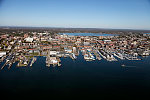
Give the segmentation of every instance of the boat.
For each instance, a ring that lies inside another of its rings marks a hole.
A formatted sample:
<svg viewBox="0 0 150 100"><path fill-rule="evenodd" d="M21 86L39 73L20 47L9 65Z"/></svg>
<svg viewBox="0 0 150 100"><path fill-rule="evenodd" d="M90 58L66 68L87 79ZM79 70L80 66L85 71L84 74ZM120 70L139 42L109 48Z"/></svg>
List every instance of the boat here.
<svg viewBox="0 0 150 100"><path fill-rule="evenodd" d="M72 58L75 59L77 58L73 52L72 54Z"/></svg>
<svg viewBox="0 0 150 100"><path fill-rule="evenodd" d="M117 61L117 59L115 59L113 55L111 55L107 54L107 61Z"/></svg>
<svg viewBox="0 0 150 100"><path fill-rule="evenodd" d="M125 65L123 64L120 66L125 67Z"/></svg>
<svg viewBox="0 0 150 100"><path fill-rule="evenodd" d="M87 54L86 55L85 53L84 58L86 61L90 61L94 59L92 58Z"/></svg>

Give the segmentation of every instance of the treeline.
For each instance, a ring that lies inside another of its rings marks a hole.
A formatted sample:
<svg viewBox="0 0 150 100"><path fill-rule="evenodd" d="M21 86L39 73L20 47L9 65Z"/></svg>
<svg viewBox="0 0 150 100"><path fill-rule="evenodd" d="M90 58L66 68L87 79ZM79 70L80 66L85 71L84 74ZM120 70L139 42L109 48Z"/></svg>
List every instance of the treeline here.
<svg viewBox="0 0 150 100"><path fill-rule="evenodd" d="M50 28L44 27L46 28L42 27L10 27L8 28L0 27L0 34L12 34L16 35L14 34L18 35L27 34L25 33L31 34L33 32L43 33L46 32L53 34L58 33L99 33L114 34L125 34L134 33L132 34L137 33L150 33L150 30L137 30L121 29L107 29L91 28Z"/></svg>

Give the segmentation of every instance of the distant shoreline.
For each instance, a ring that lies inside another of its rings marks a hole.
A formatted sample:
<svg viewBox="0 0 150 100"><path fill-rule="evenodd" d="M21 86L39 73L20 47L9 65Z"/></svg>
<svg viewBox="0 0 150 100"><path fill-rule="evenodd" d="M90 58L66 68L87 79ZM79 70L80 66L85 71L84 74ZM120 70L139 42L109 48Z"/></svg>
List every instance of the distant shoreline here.
<svg viewBox="0 0 150 100"><path fill-rule="evenodd" d="M79 31L81 33L85 33L89 32L94 33L98 33L102 32L100 33L104 33L107 32L105 33L113 32L115 33L116 32L135 32L146 33L150 33L150 30L142 29L118 29L104 28L72 28L58 27L34 27L30 26L32 27L22 26L0 26L0 30L21 30L19 29L24 30L43 30L54 31L58 31L62 32L63 31L69 33L77 33ZM114 34L112 33L110 33L112 34Z"/></svg>

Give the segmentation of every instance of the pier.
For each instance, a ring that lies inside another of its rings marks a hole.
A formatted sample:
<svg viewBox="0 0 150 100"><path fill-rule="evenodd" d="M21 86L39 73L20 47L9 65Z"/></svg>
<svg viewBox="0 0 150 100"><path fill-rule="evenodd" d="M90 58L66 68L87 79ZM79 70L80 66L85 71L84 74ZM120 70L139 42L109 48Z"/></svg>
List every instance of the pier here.
<svg viewBox="0 0 150 100"><path fill-rule="evenodd" d="M6 60L5 64L1 67L1 70L4 69L4 68L8 63L10 61Z"/></svg>
<svg viewBox="0 0 150 100"><path fill-rule="evenodd" d="M31 62L30 65L31 67L37 59L36 57L33 57Z"/></svg>

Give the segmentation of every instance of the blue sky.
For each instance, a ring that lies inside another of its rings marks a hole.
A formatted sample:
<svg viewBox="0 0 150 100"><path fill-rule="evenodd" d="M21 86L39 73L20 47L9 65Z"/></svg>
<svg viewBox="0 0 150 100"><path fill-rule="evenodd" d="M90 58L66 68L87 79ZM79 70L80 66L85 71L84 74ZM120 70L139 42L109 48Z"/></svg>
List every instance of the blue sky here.
<svg viewBox="0 0 150 100"><path fill-rule="evenodd" d="M43 26L50 27L68 27L87 28L108 28L129 29L150 29L150 0L0 0L0 26L34 26L45 27Z"/></svg>

